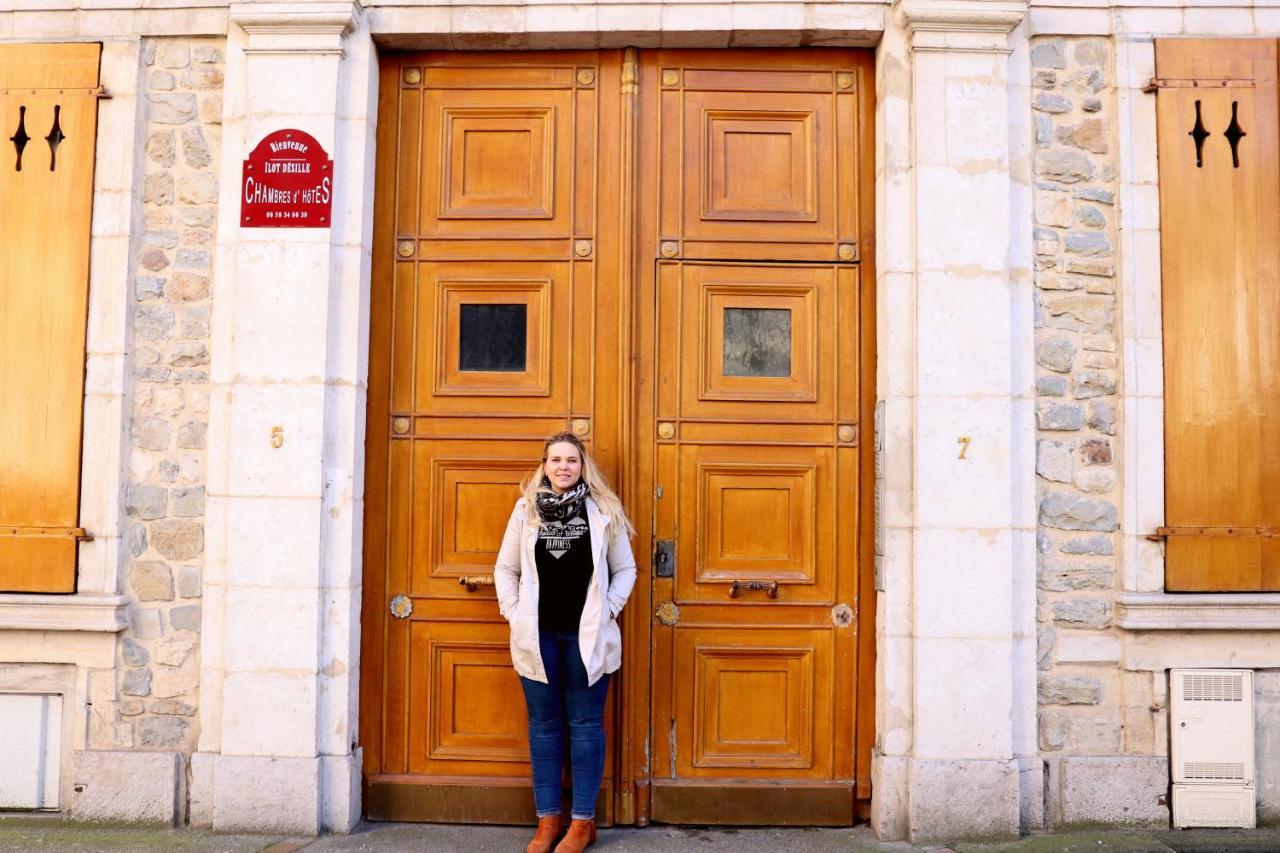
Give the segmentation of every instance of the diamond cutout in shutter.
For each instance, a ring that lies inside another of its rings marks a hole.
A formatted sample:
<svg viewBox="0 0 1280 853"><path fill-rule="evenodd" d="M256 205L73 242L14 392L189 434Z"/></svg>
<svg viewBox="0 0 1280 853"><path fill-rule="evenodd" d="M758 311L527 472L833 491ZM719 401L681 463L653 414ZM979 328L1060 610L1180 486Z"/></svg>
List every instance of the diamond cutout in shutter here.
<svg viewBox="0 0 1280 853"><path fill-rule="evenodd" d="M50 171L55 171L56 167L56 155L57 149L61 142L66 138L60 127L60 105L56 105L54 113L54 123L49 133L45 138L49 145L51 154Z"/></svg>
<svg viewBox="0 0 1280 853"><path fill-rule="evenodd" d="M1238 101L1232 101L1232 117L1229 125L1223 135L1227 138L1231 146L1234 169L1240 167L1239 152L1239 144L1241 139L1248 134L1243 130L1238 121Z"/></svg>
<svg viewBox="0 0 1280 853"><path fill-rule="evenodd" d="M26 106L20 106L19 111L19 125L15 134L10 139L15 145L17 153L16 164L16 171L21 171L22 167L22 158L23 152L30 138L25 129L25 118Z"/></svg>
<svg viewBox="0 0 1280 853"><path fill-rule="evenodd" d="M1202 158L1204 141L1211 135L1203 125L1201 114L1201 101L1196 99L1195 103L1196 119L1195 125L1188 135L1192 137L1195 143L1197 165L1198 169L1203 167L1203 162Z"/></svg>

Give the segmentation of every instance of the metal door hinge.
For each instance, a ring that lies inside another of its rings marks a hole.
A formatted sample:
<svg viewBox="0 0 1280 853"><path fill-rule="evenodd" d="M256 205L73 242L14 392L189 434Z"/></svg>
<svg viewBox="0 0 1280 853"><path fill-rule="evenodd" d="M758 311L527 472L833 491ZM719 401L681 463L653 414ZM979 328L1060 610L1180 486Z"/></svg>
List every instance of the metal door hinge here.
<svg viewBox="0 0 1280 853"><path fill-rule="evenodd" d="M1214 89L1229 88L1254 88L1256 84L1253 79L1237 78L1165 78L1153 77L1142 89L1142 93L1153 94L1161 89L1184 88Z"/></svg>

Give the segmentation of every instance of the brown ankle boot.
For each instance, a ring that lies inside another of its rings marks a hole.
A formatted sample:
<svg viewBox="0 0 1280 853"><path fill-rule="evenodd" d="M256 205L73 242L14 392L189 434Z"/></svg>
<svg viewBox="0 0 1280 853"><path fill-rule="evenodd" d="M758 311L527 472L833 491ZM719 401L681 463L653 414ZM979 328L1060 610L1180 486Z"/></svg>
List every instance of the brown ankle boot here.
<svg viewBox="0 0 1280 853"><path fill-rule="evenodd" d="M553 845L560 833L563 824L560 815L547 815L539 818L536 834L533 839L526 847L526 853L551 853Z"/></svg>
<svg viewBox="0 0 1280 853"><path fill-rule="evenodd" d="M583 820L573 819L564 838L555 849L555 853L581 853L596 840L596 827L594 819Z"/></svg>

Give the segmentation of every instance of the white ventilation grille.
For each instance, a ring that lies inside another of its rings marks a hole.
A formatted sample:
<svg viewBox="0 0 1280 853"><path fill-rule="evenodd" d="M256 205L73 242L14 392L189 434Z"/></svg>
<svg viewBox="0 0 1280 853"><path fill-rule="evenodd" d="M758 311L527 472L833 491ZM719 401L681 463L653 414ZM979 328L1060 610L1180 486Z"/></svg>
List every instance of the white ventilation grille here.
<svg viewBox="0 0 1280 853"><path fill-rule="evenodd" d="M1244 702L1244 676L1240 673L1213 674L1207 673L1185 674L1183 678L1183 699L1187 701Z"/></svg>
<svg viewBox="0 0 1280 853"><path fill-rule="evenodd" d="M1183 777L1189 780L1224 781L1229 780L1238 780L1243 781L1245 777L1245 767L1243 763L1230 763L1188 762L1184 764Z"/></svg>

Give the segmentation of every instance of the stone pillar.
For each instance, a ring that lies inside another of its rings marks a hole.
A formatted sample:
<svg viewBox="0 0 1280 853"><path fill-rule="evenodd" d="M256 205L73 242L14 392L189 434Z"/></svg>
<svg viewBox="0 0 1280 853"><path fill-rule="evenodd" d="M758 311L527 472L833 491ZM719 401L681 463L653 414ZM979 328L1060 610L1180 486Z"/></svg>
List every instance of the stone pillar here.
<svg viewBox="0 0 1280 853"><path fill-rule="evenodd" d="M346 831L359 819L359 756L356 748L361 507L376 60L359 3L341 2L248 2L231 4L227 53L220 217L215 277L209 454L208 553L204 591L200 745L192 766L192 822L219 830L254 830L310 834L323 830ZM264 134L294 127L314 136L335 161L332 228L240 228L241 162Z"/></svg>
<svg viewBox="0 0 1280 853"><path fill-rule="evenodd" d="M881 374L885 483L881 570L879 708L873 823L881 836L919 841L947 837L1008 836L1040 821L1041 769L1035 753L1035 535L1033 327L1028 161L1030 141L1025 38L1010 39L1026 14L1026 3L1000 0L898 0L880 57L881 124Z"/></svg>

